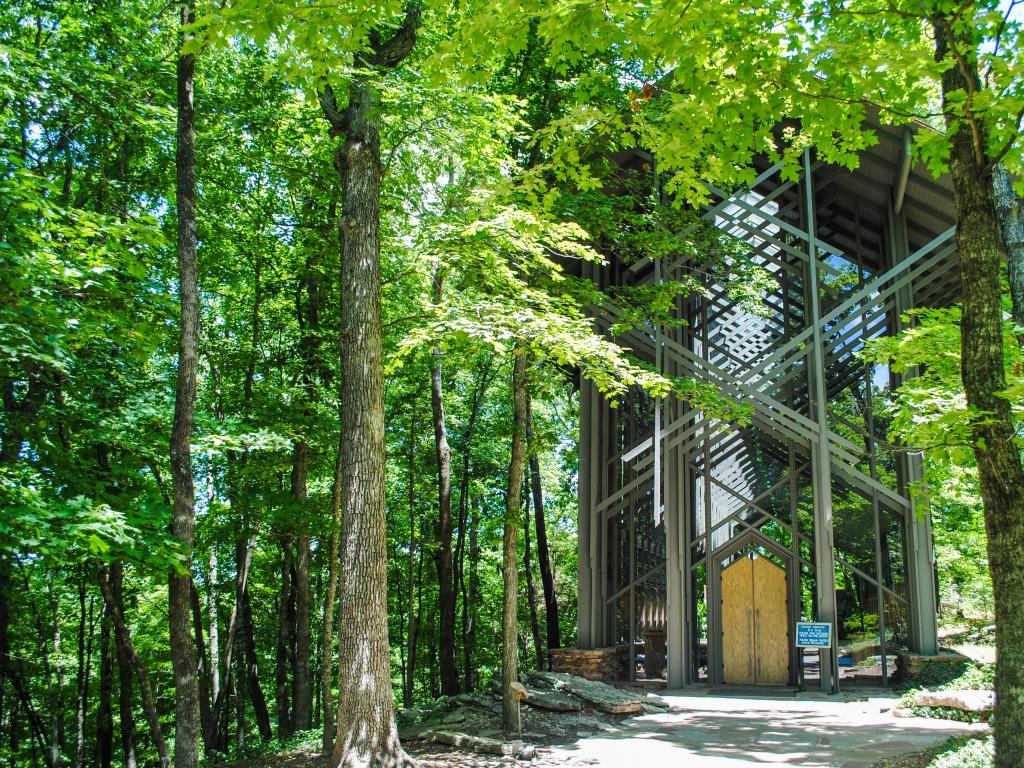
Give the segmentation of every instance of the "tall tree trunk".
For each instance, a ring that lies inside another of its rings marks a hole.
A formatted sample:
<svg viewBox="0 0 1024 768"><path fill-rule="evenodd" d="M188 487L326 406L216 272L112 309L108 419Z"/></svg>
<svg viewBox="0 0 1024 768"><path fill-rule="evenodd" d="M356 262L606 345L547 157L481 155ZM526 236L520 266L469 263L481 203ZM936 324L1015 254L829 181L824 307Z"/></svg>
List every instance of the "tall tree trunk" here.
<svg viewBox="0 0 1024 768"><path fill-rule="evenodd" d="M78 637L78 659L76 729L76 768L83 768L85 761L85 729L91 677L91 667L94 630L94 601L91 595L89 599L88 618L86 622L86 582L83 574L79 589L80 619Z"/></svg>
<svg viewBox="0 0 1024 768"><path fill-rule="evenodd" d="M408 599L407 612L409 630L407 643L406 666L403 682L403 706L410 709L413 705L417 638L419 626L414 614L414 567L417 543L416 536L415 452L416 438L416 415L413 409L410 419L407 483L408 496L409 530L407 572L407 595Z"/></svg>
<svg viewBox="0 0 1024 768"><path fill-rule="evenodd" d="M1013 319L1016 326L1024 328L1024 200L1015 193L1010 175L1002 165L997 165L993 172L994 191L1002 237L1007 256L1007 272L1011 298ZM1024 333L1018 333L1019 337L1024 338Z"/></svg>
<svg viewBox="0 0 1024 768"><path fill-rule="evenodd" d="M207 750L212 752L216 747L216 728L213 713L213 699L211 699L211 673L209 667L213 665L207 660L202 621L202 607L197 589L193 588L191 596L192 616L196 649L196 656L199 663L199 696L200 720L204 743Z"/></svg>
<svg viewBox="0 0 1024 768"><path fill-rule="evenodd" d="M540 631L537 602L537 596L532 573L530 529L530 518L529 501L528 498L524 516L524 570L527 588L527 597L537 670L545 669L543 643Z"/></svg>
<svg viewBox="0 0 1024 768"><path fill-rule="evenodd" d="M512 383L514 420L503 535L503 557L502 564L504 593L502 623L503 640L502 649L502 675L503 727L506 732L517 734L521 731L519 703L513 692L512 684L518 681L518 599L518 517L521 512L521 498L525 461L527 360L525 352L519 352L514 356Z"/></svg>
<svg viewBox="0 0 1024 768"><path fill-rule="evenodd" d="M436 529L437 543L435 557L439 594L439 649L441 694L446 695L456 695L459 691L459 677L455 659L455 636L456 596L453 579L453 526L451 502L451 450L448 442L443 395L442 366L442 350L435 346L431 371L431 399L438 481L438 520ZM440 304L442 292L442 277L439 271L434 276L434 304Z"/></svg>
<svg viewBox="0 0 1024 768"><path fill-rule="evenodd" d="M340 545L341 525L341 465L340 461L343 439L343 435L339 433L338 451L334 471L331 496L331 530L329 546L328 579L323 613L321 674L320 681L323 722L322 748L324 755L329 755L333 748L334 738L334 717L332 689L331 685L334 655L334 616L340 565L338 561Z"/></svg>
<svg viewBox="0 0 1024 768"><path fill-rule="evenodd" d="M394 719L388 637L386 514L384 472L386 460L382 345L380 251L380 188L382 173L380 150L381 100L372 75L354 77L349 87L347 108L339 113L330 90L325 88L322 104L333 135L346 134L334 160L342 185L341 259L340 282L342 355L340 360L343 446L342 457L342 491L343 509L341 558L347 573L341 584L341 602L352 615L339 626L339 697L336 739L330 763L336 768L372 765L386 768L411 764L401 747ZM403 23L385 43L378 33L371 34L371 51L361 56L363 66L381 70L397 66L413 48L419 23L419 4L410 3Z"/></svg>
<svg viewBox="0 0 1024 768"><path fill-rule="evenodd" d="M63 670L61 656L61 628L60 617L57 607L56 595L51 582L49 587L50 591L50 601L49 612L54 622L54 629L52 639L52 661L45 665L50 713L50 736L48 762L51 768L57 768L61 761L61 754L63 743L63 713L62 708Z"/></svg>
<svg viewBox="0 0 1024 768"><path fill-rule="evenodd" d="M288 674L291 647L290 616L289 606L292 592L291 579L291 537L282 537L281 579L280 590L277 603L278 609L278 627L275 658L276 705L278 724L278 739L283 741L290 737L293 731L291 725L292 720L289 697Z"/></svg>
<svg viewBox="0 0 1024 768"><path fill-rule="evenodd" d="M942 16L935 20L936 58L956 57L942 75L943 102L950 144L949 167L954 186L957 215L957 241L962 286L962 377L968 405L985 417L971 423L983 504L996 617L995 728L995 763L998 768L1017 766L1024 751L1024 600L1024 561L1019 554L1024 550L1024 473L1009 401L999 395L1006 387L1003 340L1000 276L1002 261L1005 255L986 149L988 139L983 116L966 119L959 114L964 94L979 91L978 54L973 42L958 30L958 26Z"/></svg>
<svg viewBox="0 0 1024 768"><path fill-rule="evenodd" d="M120 651L126 656L139 684L144 712L146 717L162 768L169 768L171 761L160 723L155 700L150 683L148 673L143 663L135 651L123 614L123 607L119 602L105 571L101 567L97 573L97 580L104 600L114 625L116 641Z"/></svg>
<svg viewBox="0 0 1024 768"><path fill-rule="evenodd" d="M471 471L472 442L483 398L489 385L492 357L488 355L473 392L470 414L462 441L462 471L460 476L459 499L459 524L455 556L456 580L462 603L461 619L464 674L463 689L468 692L472 690L472 676L468 671L471 665L471 654L467 648L470 624L472 620L469 607L469 592L465 576L465 550L469 517L469 486Z"/></svg>
<svg viewBox="0 0 1024 768"><path fill-rule="evenodd" d="M111 624L109 612L104 607L100 622L100 673L96 727L95 764L102 768L110 768L113 760L113 728L112 705L113 675L113 655L111 651Z"/></svg>
<svg viewBox="0 0 1024 768"><path fill-rule="evenodd" d="M218 697L220 686L219 626L216 587L218 579L218 564L216 550L211 547L209 558L209 580L207 594L207 610L209 626L210 690L211 701L215 701Z"/></svg>
<svg viewBox="0 0 1024 768"><path fill-rule="evenodd" d="M248 694L248 681L244 650L241 646L244 642L241 637L236 635L234 656L236 669L233 676L235 692L236 730L236 750L243 754L246 747L247 725L246 719Z"/></svg>
<svg viewBox="0 0 1024 768"><path fill-rule="evenodd" d="M258 730L262 741L267 744L272 738L272 730L270 717L266 699L261 687L257 655L254 634L254 624L248 590L247 587L243 594L242 614L243 618L243 633L245 648L246 668L248 676L248 694L252 704Z"/></svg>
<svg viewBox="0 0 1024 768"><path fill-rule="evenodd" d="M467 692L472 692L476 684L475 669L475 659L477 624L476 609L479 604L480 585L479 572L480 549L479 540L479 503L474 499L471 503L471 509L469 539L470 543L469 557L470 561L468 594L467 601L469 619L466 623L464 650L465 659L464 672L465 676L464 687Z"/></svg>
<svg viewBox="0 0 1024 768"><path fill-rule="evenodd" d="M529 449L530 478L534 512L538 563L544 596L547 645L548 649L561 647L559 610L555 591L547 538L538 450L534 440L532 409L532 402L527 395L527 438ZM547 665L541 664L542 669Z"/></svg>
<svg viewBox="0 0 1024 768"><path fill-rule="evenodd" d="M174 421L170 446L173 493L173 516L171 532L184 556L182 570L172 570L169 575L169 605L168 612L171 658L175 683L175 768L198 768L198 744L200 733L197 664L191 624L191 581L190 566L195 523L195 497L190 445L194 424L199 327L199 309L196 255L194 123L195 116L193 100L194 54L180 55L177 62L177 129L176 172L178 278L180 306L180 328ZM193 17L187 5L182 7L182 25L189 23Z"/></svg>
<svg viewBox="0 0 1024 768"><path fill-rule="evenodd" d="M8 559L4 554L0 553L0 727L7 711L4 707L8 700L6 698L7 676L6 672L10 669L10 638L9 634L10 616L10 565ZM10 720L13 724L15 706L11 706Z"/></svg>
<svg viewBox="0 0 1024 768"><path fill-rule="evenodd" d="M308 522L304 515L298 520L299 532L295 539L294 581L295 599L294 643L292 689L292 729L296 731L309 730L312 726L312 681L311 672L312 650L311 627L312 605L311 582L311 545ZM294 445L291 484L292 497L298 508L305 510L307 503L307 470L308 444L301 440Z"/></svg>
<svg viewBox="0 0 1024 768"><path fill-rule="evenodd" d="M126 768L137 768L137 757L135 745L135 726L133 704L133 686L132 682L133 670L130 656L125 645L117 641L115 627L115 641L118 665L119 683L119 729L121 740L123 761ZM123 613L123 566L119 561L110 565L110 581L115 603ZM114 615L108 611L112 621Z"/></svg>
<svg viewBox="0 0 1024 768"><path fill-rule="evenodd" d="M227 702L230 692L240 690L238 681L232 683L233 661L236 657L235 651L238 628L242 620L242 606L247 592L250 572L257 543L258 530L254 528L250 533L248 543L242 539L236 540L236 583L235 594L229 617L224 662L224 681L214 702L210 720L212 735L209 741L211 748L221 752L227 752L229 736L227 730L228 718ZM198 596L195 600L195 615L199 615ZM196 632L202 632L200 627Z"/></svg>

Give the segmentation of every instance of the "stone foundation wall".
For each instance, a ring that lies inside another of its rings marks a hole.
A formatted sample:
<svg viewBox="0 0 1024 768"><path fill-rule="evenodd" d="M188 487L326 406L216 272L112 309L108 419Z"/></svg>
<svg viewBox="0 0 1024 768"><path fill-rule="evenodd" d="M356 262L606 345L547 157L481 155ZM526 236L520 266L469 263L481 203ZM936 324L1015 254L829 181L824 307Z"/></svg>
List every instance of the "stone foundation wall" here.
<svg viewBox="0 0 1024 768"><path fill-rule="evenodd" d="M938 655L928 656L906 652L898 652L897 657L897 678L902 681L911 680L919 676L927 669L937 665L951 665L962 664L970 660L966 657L954 652L943 650Z"/></svg>
<svg viewBox="0 0 1024 768"><path fill-rule="evenodd" d="M623 646L585 650L570 648L551 649L550 654L550 671L568 673L591 680L608 681L628 679L628 646Z"/></svg>

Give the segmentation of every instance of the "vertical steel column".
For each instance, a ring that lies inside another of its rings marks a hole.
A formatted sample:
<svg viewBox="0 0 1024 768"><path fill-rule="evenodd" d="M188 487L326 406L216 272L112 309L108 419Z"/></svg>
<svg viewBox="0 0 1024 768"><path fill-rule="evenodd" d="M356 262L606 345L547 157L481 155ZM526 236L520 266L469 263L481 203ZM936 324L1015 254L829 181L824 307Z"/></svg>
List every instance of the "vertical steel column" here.
<svg viewBox="0 0 1024 768"><path fill-rule="evenodd" d="M591 532L593 502L591 498L592 446L592 434L593 428L591 402L594 385L585 378L581 383L579 399L580 417L578 492L579 505L578 514L578 570L577 647L581 649L593 649L591 604L593 597L592 589Z"/></svg>
<svg viewBox="0 0 1024 768"><path fill-rule="evenodd" d="M813 334L811 392L812 412L818 425L818 434L812 449L815 545L815 568L818 621L831 623L836 634L835 624L837 619L833 544L833 518L826 388L824 361L825 352L820 317L817 253L813 187L809 148L804 150L803 159L805 223L808 238L808 296ZM831 692L838 691L838 668L835 642L837 638L833 637L833 648L820 650L821 690Z"/></svg>
<svg viewBox="0 0 1024 768"><path fill-rule="evenodd" d="M910 501L910 512L906 519L906 543L910 634L909 641L911 650L924 655L933 655L938 652L935 574L935 561L929 511L926 504L919 505L912 491L914 485L920 481L923 475L922 456L915 454L904 453L898 465L901 470L903 495ZM905 212L895 213L891 204L889 214L891 237L892 258L894 265L907 257L909 250L907 242ZM909 282L896 293L896 332L903 331L902 313L914 305L912 286ZM897 385L902 377L895 377Z"/></svg>

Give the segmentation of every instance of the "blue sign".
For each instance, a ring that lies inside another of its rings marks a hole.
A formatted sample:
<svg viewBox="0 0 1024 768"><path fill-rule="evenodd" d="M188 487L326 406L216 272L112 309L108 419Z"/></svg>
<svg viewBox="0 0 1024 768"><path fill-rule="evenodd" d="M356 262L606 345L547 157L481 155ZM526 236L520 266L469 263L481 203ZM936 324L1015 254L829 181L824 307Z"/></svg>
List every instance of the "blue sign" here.
<svg viewBox="0 0 1024 768"><path fill-rule="evenodd" d="M796 622L796 647L801 648L830 648L832 644L832 627L831 623L815 622Z"/></svg>

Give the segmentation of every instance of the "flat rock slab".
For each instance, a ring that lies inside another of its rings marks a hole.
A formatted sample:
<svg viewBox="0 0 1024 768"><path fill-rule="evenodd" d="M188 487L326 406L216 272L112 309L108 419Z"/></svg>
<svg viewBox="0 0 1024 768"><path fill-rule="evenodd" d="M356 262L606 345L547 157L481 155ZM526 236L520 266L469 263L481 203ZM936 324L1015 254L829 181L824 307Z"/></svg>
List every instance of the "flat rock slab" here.
<svg viewBox="0 0 1024 768"><path fill-rule="evenodd" d="M995 702L994 693L990 691L974 690L949 690L938 692L921 691L915 696L914 706L936 708L946 707L974 713L985 713L993 710Z"/></svg>
<svg viewBox="0 0 1024 768"><path fill-rule="evenodd" d="M635 714L643 711L643 703L640 696L624 691L602 682L588 680L569 674L553 672L531 672L527 680L536 687L548 689L575 697L600 711L611 714Z"/></svg>
<svg viewBox="0 0 1024 768"><path fill-rule="evenodd" d="M554 691L531 687L527 689L528 693L525 704L538 709L560 712L578 712L582 710L582 704L579 699Z"/></svg>

